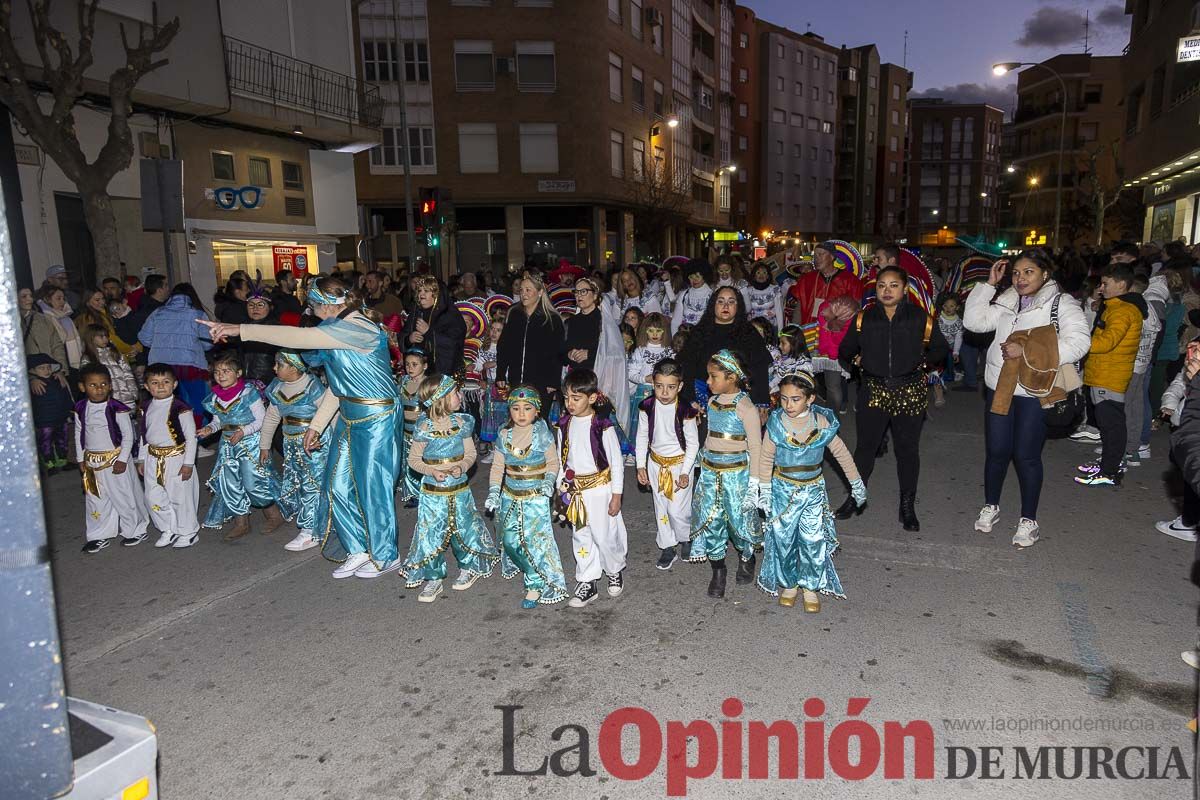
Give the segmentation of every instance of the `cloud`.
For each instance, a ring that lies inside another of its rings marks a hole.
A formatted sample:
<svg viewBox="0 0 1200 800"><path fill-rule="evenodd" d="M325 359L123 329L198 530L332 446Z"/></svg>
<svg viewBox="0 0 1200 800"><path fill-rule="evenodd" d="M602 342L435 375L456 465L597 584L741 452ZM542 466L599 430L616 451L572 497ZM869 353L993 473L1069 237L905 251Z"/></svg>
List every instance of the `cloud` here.
<svg viewBox="0 0 1200 800"><path fill-rule="evenodd" d="M1014 83L1006 86L990 84L968 83L961 83L955 85L933 88L911 93L910 98L940 98L950 103L986 103L1002 109L1010 109L1014 102L1016 87Z"/></svg>
<svg viewBox="0 0 1200 800"><path fill-rule="evenodd" d="M1025 47L1055 47L1082 42L1086 21L1085 14L1080 10L1052 5L1047 5L1036 10L1023 24L1023 34L1015 43ZM1111 3L1092 16L1090 22L1093 34L1097 33L1097 28L1124 29L1128 27L1128 19L1124 12L1124 6L1118 3Z"/></svg>
<svg viewBox="0 0 1200 800"><path fill-rule="evenodd" d="M1124 8L1121 4L1115 3L1104 7L1095 15L1094 19L1096 24L1106 27L1119 28L1127 28L1129 24L1129 18L1125 13Z"/></svg>

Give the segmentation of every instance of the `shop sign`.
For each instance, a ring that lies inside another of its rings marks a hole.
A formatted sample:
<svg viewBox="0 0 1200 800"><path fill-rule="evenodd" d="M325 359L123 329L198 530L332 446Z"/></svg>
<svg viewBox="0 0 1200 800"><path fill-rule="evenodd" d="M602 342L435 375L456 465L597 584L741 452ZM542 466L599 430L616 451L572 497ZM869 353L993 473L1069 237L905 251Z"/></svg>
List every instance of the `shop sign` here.
<svg viewBox="0 0 1200 800"><path fill-rule="evenodd" d="M23 144L14 144L14 151L16 158L16 162L20 165L37 166L41 166L41 152L39 147L35 145Z"/></svg>
<svg viewBox="0 0 1200 800"><path fill-rule="evenodd" d="M282 246L278 245L272 247L274 266L274 271L289 270L296 272L307 272L307 248L300 246Z"/></svg>
<svg viewBox="0 0 1200 800"><path fill-rule="evenodd" d="M1177 59L1178 63L1200 61L1200 35L1182 37L1179 41L1177 55Z"/></svg>
<svg viewBox="0 0 1200 800"><path fill-rule="evenodd" d="M549 193L572 193L576 191L576 183L573 179L567 180L561 180L543 179L538 181L538 192Z"/></svg>
<svg viewBox="0 0 1200 800"><path fill-rule="evenodd" d="M232 187L225 186L212 189L212 196L218 208L228 211L235 210L239 207L245 209L254 209L259 207L265 198L265 194L261 187L254 186Z"/></svg>

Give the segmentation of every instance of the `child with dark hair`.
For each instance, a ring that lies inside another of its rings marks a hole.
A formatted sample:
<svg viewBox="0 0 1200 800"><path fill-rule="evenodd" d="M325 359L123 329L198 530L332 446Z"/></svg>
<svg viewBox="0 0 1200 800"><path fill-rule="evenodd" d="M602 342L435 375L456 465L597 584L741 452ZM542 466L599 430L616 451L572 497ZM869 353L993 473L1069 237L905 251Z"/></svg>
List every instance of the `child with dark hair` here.
<svg viewBox="0 0 1200 800"><path fill-rule="evenodd" d="M220 528L232 519L234 523L224 537L227 542L249 534L249 515L254 507L262 509L264 517L263 534L271 533L285 522L275 501L279 493L278 478L271 466L262 464L259 457L262 424L267 410L258 388L244 381L240 357L236 350L225 350L212 359L213 388L203 404L213 419L196 434L201 440L220 431L221 437L216 461L207 485L214 495L203 523L206 528Z"/></svg>
<svg viewBox="0 0 1200 800"><path fill-rule="evenodd" d="M89 364L81 367L79 374L79 389L85 396L75 406L75 444L80 460L85 499L87 541L83 548L84 552L94 554L105 548L120 534L122 546L135 546L144 540L149 522L142 490L129 466L135 444L135 436L129 408L111 397L111 375L103 365Z"/></svg>
<svg viewBox="0 0 1200 800"><path fill-rule="evenodd" d="M623 592L623 576L628 548L627 532L621 512L624 474L619 441L611 419L611 407L599 393L597 376L591 369L579 368L566 375L563 386L564 412L558 421L557 441L560 457L559 487L566 505L565 516L573 531L572 538L578 585L568 605L577 609L586 606L599 596L594 583L602 576L607 576L609 597L617 597Z"/></svg>
<svg viewBox="0 0 1200 800"><path fill-rule="evenodd" d="M831 559L838 545L821 466L827 449L837 460L851 485L852 497L860 507L866 500L866 490L849 451L837 435L841 423L832 410L815 405L816 387L812 373L802 371L784 375L780 385L780 407L770 413L757 474L762 488L757 505L767 518L762 568L756 581L759 588L778 599L780 606L793 607L798 593L802 590L804 611L814 613L820 610L819 593L845 596Z"/></svg>
<svg viewBox="0 0 1200 800"><path fill-rule="evenodd" d="M421 347L410 347L404 353L404 373L399 382L399 393L400 403L403 410L403 428L400 451L400 477L396 484L405 508L417 508L421 481L420 474L408 467L408 452L412 445L416 424L421 415L419 392L421 384L426 376L429 364L428 354Z"/></svg>
<svg viewBox="0 0 1200 800"><path fill-rule="evenodd" d="M693 501L693 525L689 562L709 561L713 573L708 589L708 597L724 598L727 574L724 560L731 541L739 558L736 582L747 585L754 579L755 551L762 548L762 534L756 510L760 488L757 470L761 447L761 426L758 411L747 392L748 377L740 355L728 350L720 350L710 358L707 368L707 383L710 393L707 408L708 433L700 458L701 468Z"/></svg>
<svg viewBox="0 0 1200 800"><path fill-rule="evenodd" d="M668 570L681 555L686 561L690 556L692 487L690 481L699 447L697 412L690 404L679 402L679 395L682 385L682 370L674 358L660 360L654 367L651 375L653 396L643 399L638 410L639 421L636 448L637 478L640 484L651 489L657 524L656 542L660 549L660 556L655 566L661 570Z"/></svg>
<svg viewBox="0 0 1200 800"><path fill-rule="evenodd" d="M43 352L27 356L27 366L29 373L33 422L35 427L39 459L42 468L51 476L67 466L69 427L74 402L70 392L61 379L62 367L55 359Z"/></svg>
<svg viewBox="0 0 1200 800"><path fill-rule="evenodd" d="M161 534L154 547L186 548L196 543L200 526L198 518L199 480L194 471L197 443L195 420L191 408L175 394L179 383L174 370L166 364L156 363L145 367L144 386L150 398L142 402L138 423L142 447L137 466L143 481L151 519Z"/></svg>
<svg viewBox="0 0 1200 800"><path fill-rule="evenodd" d="M637 334L636 347L628 357L627 370L629 382L633 387L630 397L630 426L629 437L636 442L639 431L639 408L642 402L651 395L650 377L656 365L664 359L674 359L675 351L668 346L669 323L667 317L658 311L647 314Z"/></svg>
<svg viewBox="0 0 1200 800"><path fill-rule="evenodd" d="M807 344L802 328L797 325L791 324L783 327L779 333L778 342L779 357L774 360L769 372L772 391L776 392L784 375L800 371L813 372L813 364L808 351Z"/></svg>

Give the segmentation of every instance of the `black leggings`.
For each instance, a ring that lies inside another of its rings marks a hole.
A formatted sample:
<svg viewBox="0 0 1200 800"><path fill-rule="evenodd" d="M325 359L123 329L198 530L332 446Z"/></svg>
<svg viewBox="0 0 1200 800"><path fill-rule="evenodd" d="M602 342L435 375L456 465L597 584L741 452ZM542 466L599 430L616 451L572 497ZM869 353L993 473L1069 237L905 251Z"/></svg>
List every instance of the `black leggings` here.
<svg viewBox="0 0 1200 800"><path fill-rule="evenodd" d="M859 392L856 415L856 443L853 456L855 463L864 483L868 482L875 465L876 454L886 432L890 426L897 465L899 487L902 494L916 494L920 468L919 445L925 415L892 415L881 410L867 407L866 396L869 392Z"/></svg>

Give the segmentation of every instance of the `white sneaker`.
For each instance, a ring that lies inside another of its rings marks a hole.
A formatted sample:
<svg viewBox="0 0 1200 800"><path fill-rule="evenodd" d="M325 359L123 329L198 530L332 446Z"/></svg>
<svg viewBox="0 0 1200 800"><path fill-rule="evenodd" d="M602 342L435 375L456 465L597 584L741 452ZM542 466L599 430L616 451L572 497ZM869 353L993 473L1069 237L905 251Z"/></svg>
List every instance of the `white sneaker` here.
<svg viewBox="0 0 1200 800"><path fill-rule="evenodd" d="M319 541L306 531L301 531L295 538L287 543L284 547L287 551L298 552L310 549L319 545Z"/></svg>
<svg viewBox="0 0 1200 800"><path fill-rule="evenodd" d="M635 467L637 462L635 457L632 453L624 457L624 465L627 467Z"/></svg>
<svg viewBox="0 0 1200 800"><path fill-rule="evenodd" d="M1183 541L1192 542L1197 542L1197 528L1192 526L1187 526L1183 521L1182 516L1179 516L1172 520L1155 522L1155 526L1158 531L1164 534Z"/></svg>
<svg viewBox="0 0 1200 800"><path fill-rule="evenodd" d="M1196 650L1188 650L1181 653L1181 657L1184 662L1195 669L1200 669L1200 651Z"/></svg>
<svg viewBox="0 0 1200 800"><path fill-rule="evenodd" d="M154 546L157 548L164 548L172 545L177 536L174 532L163 532L156 541Z"/></svg>
<svg viewBox="0 0 1200 800"><path fill-rule="evenodd" d="M427 603L432 603L442 592L442 586L443 582L439 579L426 581L421 591L418 596L418 602Z"/></svg>
<svg viewBox="0 0 1200 800"><path fill-rule="evenodd" d="M1013 544L1021 548L1026 548L1035 544L1039 539L1039 527L1036 521L1021 517L1017 529L1012 539Z"/></svg>
<svg viewBox="0 0 1200 800"><path fill-rule="evenodd" d="M459 591L464 591L472 587L481 576L477 573L462 571L453 583L451 589Z"/></svg>
<svg viewBox="0 0 1200 800"><path fill-rule="evenodd" d="M190 535L184 535L176 536L171 546L177 549L182 549L192 546L197 543L199 534L197 532Z"/></svg>
<svg viewBox="0 0 1200 800"><path fill-rule="evenodd" d="M402 561L399 557L390 561L384 563L380 566L369 560L354 572L354 577L367 579L376 578L388 573L398 570L402 565Z"/></svg>
<svg viewBox="0 0 1200 800"><path fill-rule="evenodd" d="M1136 452L1124 454L1123 464L1130 466L1140 466L1141 464L1140 455Z"/></svg>
<svg viewBox="0 0 1200 800"><path fill-rule="evenodd" d="M1152 454L1150 445L1144 445L1139 448L1138 453L1138 457L1143 460L1150 459Z"/></svg>
<svg viewBox="0 0 1200 800"><path fill-rule="evenodd" d="M1082 426L1068 437L1070 440L1078 442L1095 442L1100 441L1101 437L1097 429L1087 426Z"/></svg>
<svg viewBox="0 0 1200 800"><path fill-rule="evenodd" d="M479 457L478 462L485 464L489 464L493 463L494 457L493 451L489 450L487 453Z"/></svg>
<svg viewBox="0 0 1200 800"><path fill-rule="evenodd" d="M196 456L198 458L208 458L216 455L216 449L201 445L197 445Z"/></svg>
<svg viewBox="0 0 1200 800"><path fill-rule="evenodd" d="M365 553L351 554L337 569L332 572L332 577L336 579L348 578L354 576L357 570L365 564L370 563L370 557Z"/></svg>
<svg viewBox="0 0 1200 800"><path fill-rule="evenodd" d="M999 505L984 505L979 513L978 518L974 524L974 529L981 532L988 533L992 531L994 524L999 520Z"/></svg>

